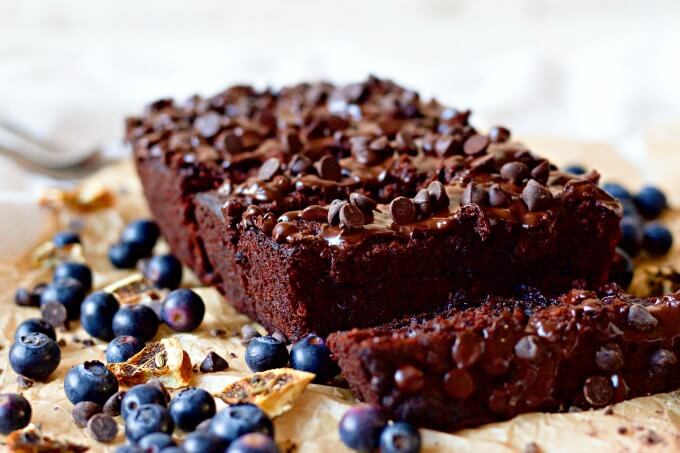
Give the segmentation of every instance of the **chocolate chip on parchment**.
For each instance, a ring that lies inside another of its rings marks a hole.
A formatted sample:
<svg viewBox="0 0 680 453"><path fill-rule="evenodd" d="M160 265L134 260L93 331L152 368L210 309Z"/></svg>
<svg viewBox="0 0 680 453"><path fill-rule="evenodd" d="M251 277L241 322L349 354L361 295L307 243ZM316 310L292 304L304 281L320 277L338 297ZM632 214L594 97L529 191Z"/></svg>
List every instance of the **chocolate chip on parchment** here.
<svg viewBox="0 0 680 453"><path fill-rule="evenodd" d="M612 373L618 371L623 366L624 360L622 351L618 344L614 343L610 343L600 348L596 353L595 362L598 368L604 371Z"/></svg>
<svg viewBox="0 0 680 453"><path fill-rule="evenodd" d="M511 136L511 131L503 126L493 126L489 131L489 137L492 142L497 143L501 143L505 142L509 140Z"/></svg>
<svg viewBox="0 0 680 453"><path fill-rule="evenodd" d="M97 414L92 416L87 423L87 430L91 437L98 442L105 443L111 442L117 435L118 431L118 427L116 422L112 416L105 414Z"/></svg>
<svg viewBox="0 0 680 453"><path fill-rule="evenodd" d="M50 324L54 327L63 327L68 329L68 318L66 309L64 305L58 302L51 301L46 303L41 306L41 317Z"/></svg>
<svg viewBox="0 0 680 453"><path fill-rule="evenodd" d="M651 314L647 308L639 304L634 304L629 307L627 317L627 321L630 326L636 330L641 331L648 331L655 327L658 323L657 319Z"/></svg>
<svg viewBox="0 0 680 453"><path fill-rule="evenodd" d="M327 180L336 181L340 181L342 174L342 169L340 165L336 159L332 156L325 156L318 160L314 165L320 178Z"/></svg>
<svg viewBox="0 0 680 453"><path fill-rule="evenodd" d="M546 184L548 180L550 173L550 165L547 160L543 160L543 161L533 168L531 172L531 177L537 181L542 184Z"/></svg>
<svg viewBox="0 0 680 453"><path fill-rule="evenodd" d="M218 354L210 350L200 365L200 371L203 373L209 373L222 371L228 369L229 365L227 361L222 357Z"/></svg>
<svg viewBox="0 0 680 453"><path fill-rule="evenodd" d="M40 297L35 294L35 292L27 288L21 288L17 289L14 296L14 300L16 305L23 306L34 306L36 307L40 305Z"/></svg>
<svg viewBox="0 0 680 453"><path fill-rule="evenodd" d="M353 230L360 229L363 227L365 219L364 220L364 215L361 210L352 204L347 203L341 206L339 213L340 226L348 230Z"/></svg>
<svg viewBox="0 0 680 453"><path fill-rule="evenodd" d="M263 181L268 181L272 179L281 169L281 163L279 159L272 157L263 162L259 169L258 174L258 178Z"/></svg>
<svg viewBox="0 0 680 453"><path fill-rule="evenodd" d="M522 192L522 198L530 212L531 211L537 211L545 209L548 207L552 199L552 195L549 190L534 180L529 180Z"/></svg>
<svg viewBox="0 0 680 453"><path fill-rule="evenodd" d="M22 375L17 375L17 380L16 378L17 386L22 389L26 389L30 388L34 385L34 381Z"/></svg>
<svg viewBox="0 0 680 453"><path fill-rule="evenodd" d="M121 412L121 406L122 400L127 392L124 391L119 391L109 397L103 406L103 413L113 416L118 416Z"/></svg>
<svg viewBox="0 0 680 453"><path fill-rule="evenodd" d="M503 190L499 184L493 184L489 189L489 202L490 206L495 207L499 207L507 205L510 199L509 194Z"/></svg>
<svg viewBox="0 0 680 453"><path fill-rule="evenodd" d="M214 328L210 330L210 335L217 338L224 337L226 334L226 330L219 328Z"/></svg>
<svg viewBox="0 0 680 453"><path fill-rule="evenodd" d="M351 204L355 206L365 213L371 213L377 206L377 202L371 198L365 195L355 192L350 194L349 199Z"/></svg>
<svg viewBox="0 0 680 453"><path fill-rule="evenodd" d="M583 394L587 402L596 407L602 407L609 403L613 397L613 388L608 378L601 376L592 376L585 380L583 388Z"/></svg>
<svg viewBox="0 0 680 453"><path fill-rule="evenodd" d="M432 204L430 195L426 189L421 189L415 196L413 201L419 214L423 216L428 216L432 210Z"/></svg>
<svg viewBox="0 0 680 453"><path fill-rule="evenodd" d="M75 423L78 427L82 428L86 427L89 419L93 416L102 412L102 407L95 403L90 401L81 401L74 406L72 410L72 417Z"/></svg>
<svg viewBox="0 0 680 453"><path fill-rule="evenodd" d="M299 154L295 154L292 158L288 166L289 170L292 175L298 175L307 172L312 166L312 161L306 156Z"/></svg>
<svg viewBox="0 0 680 453"><path fill-rule="evenodd" d="M474 204L481 205L487 205L488 194L486 190L481 186L473 182L470 182L465 189L461 197L461 204L464 205Z"/></svg>
<svg viewBox="0 0 680 453"><path fill-rule="evenodd" d="M500 170L500 175L505 179L516 184L521 183L529 174L529 169L524 163L516 161L508 162L503 165Z"/></svg>
<svg viewBox="0 0 680 453"><path fill-rule="evenodd" d="M472 155L484 152L487 148L490 142L488 136L477 134L472 136L465 141L463 149L465 154Z"/></svg>
<svg viewBox="0 0 680 453"><path fill-rule="evenodd" d="M431 201L433 204L434 209L439 209L449 205L449 198L444 185L439 181L433 181L427 186L427 191L431 198Z"/></svg>
<svg viewBox="0 0 680 453"><path fill-rule="evenodd" d="M401 196L394 199L389 205L389 212L392 219L395 223L401 225L410 223L416 220L416 211L414 202L410 199L406 197Z"/></svg>

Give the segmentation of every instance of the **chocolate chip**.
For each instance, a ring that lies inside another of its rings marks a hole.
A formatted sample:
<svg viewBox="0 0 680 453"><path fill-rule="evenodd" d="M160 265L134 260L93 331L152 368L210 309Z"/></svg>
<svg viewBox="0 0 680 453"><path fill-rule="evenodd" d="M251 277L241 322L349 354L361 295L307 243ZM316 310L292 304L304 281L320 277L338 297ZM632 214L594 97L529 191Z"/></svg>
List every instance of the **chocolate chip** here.
<svg viewBox="0 0 680 453"><path fill-rule="evenodd" d="M38 296L32 291L26 288L20 288L16 290L14 298L15 304L21 306L34 306L36 307L40 305L40 297Z"/></svg>
<svg viewBox="0 0 680 453"><path fill-rule="evenodd" d="M64 305L58 302L51 301L46 303L41 306L41 317L50 324L54 327L61 327L68 328L68 318L66 309Z"/></svg>
<svg viewBox="0 0 680 453"><path fill-rule="evenodd" d="M67 343L65 339L61 338L57 341L57 343L61 348L65 347Z"/></svg>
<svg viewBox="0 0 680 453"><path fill-rule="evenodd" d="M474 171L478 171L495 172L496 168L496 157L490 154L488 154L477 158L470 162L469 166L470 170Z"/></svg>
<svg viewBox="0 0 680 453"><path fill-rule="evenodd" d="M210 138L214 136L219 132L221 125L220 126L221 120L220 115L214 112L210 112L196 118L193 124L195 129L197 129L202 136L206 138Z"/></svg>
<svg viewBox="0 0 680 453"><path fill-rule="evenodd" d="M608 378L601 376L592 376L585 380L583 388L583 394L587 402L596 407L602 407L609 403L613 397L613 388Z"/></svg>
<svg viewBox="0 0 680 453"><path fill-rule="evenodd" d="M87 424L89 419L93 416L102 412L102 408L97 404L93 402L89 401L81 401L74 406L72 410L72 417L76 425L80 428L84 428Z"/></svg>
<svg viewBox="0 0 680 453"><path fill-rule="evenodd" d="M628 428L624 426L620 426L617 428L617 432L621 435L625 435L628 431Z"/></svg>
<svg viewBox="0 0 680 453"><path fill-rule="evenodd" d="M416 220L416 211L414 202L410 199L404 196L393 199L389 206L389 212L392 219L397 225L402 225L410 223Z"/></svg>
<svg viewBox="0 0 680 453"><path fill-rule="evenodd" d="M263 181L268 181L272 179L281 169L281 162L276 158L272 157L263 162L258 172L258 178Z"/></svg>
<svg viewBox="0 0 680 453"><path fill-rule="evenodd" d="M488 137L484 135L477 134L472 136L465 141L463 151L464 149L465 154L472 155L484 152L487 148L490 142Z"/></svg>
<svg viewBox="0 0 680 453"><path fill-rule="evenodd" d="M444 377L444 388L447 394L453 398L464 399L472 395L475 389L474 381L467 371L460 369L453 369L446 373Z"/></svg>
<svg viewBox="0 0 680 453"><path fill-rule="evenodd" d="M489 202L490 206L495 207L499 207L507 205L510 200L510 195L501 188L499 184L493 184L489 189Z"/></svg>
<svg viewBox="0 0 680 453"><path fill-rule="evenodd" d="M435 153L439 156L443 157L452 155L456 153L460 146L460 138L448 135L446 135L437 139L434 146Z"/></svg>
<svg viewBox="0 0 680 453"><path fill-rule="evenodd" d="M476 334L465 331L458 335L452 348L452 356L459 368L464 368L472 366L480 357L484 351L484 344Z"/></svg>
<svg viewBox="0 0 680 453"><path fill-rule="evenodd" d="M339 213L339 223L341 227L350 230L354 230L363 228L364 222L364 215L359 208L348 203L346 203L341 206Z"/></svg>
<svg viewBox="0 0 680 453"><path fill-rule="evenodd" d="M242 144L241 137L233 132L226 132L222 139L222 145L225 151L231 154L239 154L242 150Z"/></svg>
<svg viewBox="0 0 680 453"><path fill-rule="evenodd" d="M647 308L639 304L632 304L628 310L627 321L630 326L636 330L641 331L647 331L653 329L658 323L657 319L651 314Z"/></svg>
<svg viewBox="0 0 680 453"><path fill-rule="evenodd" d="M105 414L97 414L92 416L87 423L87 430L91 437L98 442L107 443L112 441L116 438L118 431L118 427L116 422L112 416Z"/></svg>
<svg viewBox="0 0 680 453"><path fill-rule="evenodd" d="M424 376L422 371L410 365L406 365L399 368L394 375L394 380L397 387L401 390L407 392L416 392L422 389L425 383Z"/></svg>
<svg viewBox="0 0 680 453"><path fill-rule="evenodd" d="M371 213L377 206L377 202L371 198L362 194L354 192L356 193L351 193L349 199L351 204L355 206L365 213Z"/></svg>
<svg viewBox="0 0 680 453"><path fill-rule="evenodd" d="M500 170L500 175L505 179L516 184L520 184L528 175L529 173L528 167L523 163L516 161L508 162L503 165Z"/></svg>
<svg viewBox="0 0 680 453"><path fill-rule="evenodd" d="M292 158L288 166L289 170L292 175L297 175L305 173L309 171L312 166L312 162L307 156L296 154Z"/></svg>
<svg viewBox="0 0 680 453"><path fill-rule="evenodd" d="M673 351L666 349L659 349L652 354L650 358L650 371L653 376L666 376L678 363L678 359L676 355Z"/></svg>
<svg viewBox="0 0 680 453"><path fill-rule="evenodd" d="M335 199L331 203L328 209L327 220L329 224L334 225L338 225L340 221L339 216L340 210L347 202L343 200Z"/></svg>
<svg viewBox="0 0 680 453"><path fill-rule="evenodd" d="M644 442L649 445L655 445L664 441L663 437L662 437L653 430L649 430L647 434L644 437Z"/></svg>
<svg viewBox="0 0 680 453"><path fill-rule="evenodd" d="M377 138L370 142L368 149L372 151L376 151L381 152L387 149L388 149L388 145L389 145L387 137L383 136Z"/></svg>
<svg viewBox="0 0 680 453"><path fill-rule="evenodd" d="M618 371L623 366L624 360L622 351L618 344L614 343L610 343L600 348L596 353L595 362L598 368L606 372L612 373Z"/></svg>
<svg viewBox="0 0 680 453"><path fill-rule="evenodd" d="M324 207L317 205L311 205L302 210L300 215L302 219L310 221L326 222L328 217L328 209Z"/></svg>
<svg viewBox="0 0 680 453"><path fill-rule="evenodd" d="M280 342L284 344L288 344L288 341L285 335L282 333L278 331L275 331L271 336Z"/></svg>
<svg viewBox="0 0 680 453"><path fill-rule="evenodd" d="M550 173L550 165L547 160L543 160L543 161L533 168L531 172L531 177L537 181L542 184L546 184L548 180Z"/></svg>
<svg viewBox="0 0 680 453"><path fill-rule="evenodd" d="M426 189L421 189L414 198L414 203L419 214L423 216L428 216L432 210L432 204L430 195Z"/></svg>
<svg viewBox="0 0 680 453"><path fill-rule="evenodd" d="M399 150L404 151L415 150L417 147L412 135L406 131L401 131L396 134L395 141L396 145Z"/></svg>
<svg viewBox="0 0 680 453"><path fill-rule="evenodd" d="M448 206L449 198L444 185L439 181L433 181L427 186L427 191L431 198L431 201L433 204L434 209L439 209Z"/></svg>
<svg viewBox="0 0 680 453"><path fill-rule="evenodd" d="M330 156L323 156L319 161L314 164L318 174L322 179L334 181L339 181L341 178L341 173L342 169L338 162L334 157Z"/></svg>
<svg viewBox="0 0 680 453"><path fill-rule="evenodd" d="M473 182L470 182L465 189L461 197L461 204L464 205L475 204L480 205L484 205L487 203L488 195L487 191L481 186Z"/></svg>
<svg viewBox="0 0 680 453"><path fill-rule="evenodd" d="M250 325L246 324L246 325L242 326L240 333L241 339L241 343L245 345L249 343L253 339L261 336L259 332Z"/></svg>
<svg viewBox="0 0 680 453"><path fill-rule="evenodd" d="M122 400L127 392L124 391L118 391L108 398L103 407L103 413L113 416L118 416L121 412L121 406Z"/></svg>
<svg viewBox="0 0 680 453"><path fill-rule="evenodd" d="M228 362L222 357L213 351L210 351L201 363L200 366L200 372L205 373L217 372L225 370L229 368Z"/></svg>
<svg viewBox="0 0 680 453"><path fill-rule="evenodd" d="M95 345L95 342L90 338L86 338L88 339L83 340L83 342L82 342L84 347L91 347Z"/></svg>
<svg viewBox="0 0 680 453"><path fill-rule="evenodd" d="M505 142L509 140L511 136L511 131L503 126L493 126L489 131L489 137L492 142L496 143L500 143Z"/></svg>
<svg viewBox="0 0 680 453"><path fill-rule="evenodd" d="M545 354L545 349L538 337L534 335L528 335L521 338L514 346L514 352L518 358L528 361L534 361L541 360Z"/></svg>
<svg viewBox="0 0 680 453"><path fill-rule="evenodd" d="M529 180L522 192L522 199L526 204L529 211L537 211L547 209L552 199L552 195L549 190L534 180Z"/></svg>

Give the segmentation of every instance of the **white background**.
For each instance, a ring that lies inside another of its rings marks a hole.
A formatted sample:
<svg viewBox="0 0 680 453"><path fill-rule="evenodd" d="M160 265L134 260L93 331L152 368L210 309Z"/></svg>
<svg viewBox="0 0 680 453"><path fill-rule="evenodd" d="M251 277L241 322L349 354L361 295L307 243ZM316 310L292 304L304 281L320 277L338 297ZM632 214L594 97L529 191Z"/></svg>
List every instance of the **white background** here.
<svg viewBox="0 0 680 453"><path fill-rule="evenodd" d="M196 91L208 95L234 82L279 85L303 80L325 78L340 82L362 79L369 73L392 78L454 106L474 108L474 123L483 127L496 123L508 124L517 135L553 135L612 144L644 171L648 159L643 136L650 127L680 121L680 0L570 0L566 1L510 0L451 1L441 0L335 0L161 1L125 0L0 0L0 117L72 150L102 145L122 137L122 118L155 98L169 95L183 97ZM0 203L35 193L36 179L0 156ZM7 218L0 207L0 223Z"/></svg>

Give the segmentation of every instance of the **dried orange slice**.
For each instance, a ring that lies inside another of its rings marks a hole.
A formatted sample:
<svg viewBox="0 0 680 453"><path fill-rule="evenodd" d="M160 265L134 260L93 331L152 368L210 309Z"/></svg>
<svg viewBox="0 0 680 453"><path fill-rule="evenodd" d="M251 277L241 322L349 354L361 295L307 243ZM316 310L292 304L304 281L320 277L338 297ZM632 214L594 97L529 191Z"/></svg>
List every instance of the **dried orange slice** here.
<svg viewBox="0 0 680 453"><path fill-rule="evenodd" d="M168 388L174 389L189 386L192 374L192 365L188 354L182 348L178 339L171 337L150 344L125 362L119 363L114 363L107 365L110 371L116 375L120 384L130 386L146 382L152 378L156 378Z"/></svg>
<svg viewBox="0 0 680 453"><path fill-rule="evenodd" d="M8 452L17 453L42 453L46 452L53 453L79 453L87 451L88 447L53 439L44 435L34 424L27 427L13 432L7 436L5 441Z"/></svg>
<svg viewBox="0 0 680 453"><path fill-rule="evenodd" d="M165 297L167 291L155 288L142 274L136 273L113 283L104 288L104 291L113 294L121 305L128 305L161 300Z"/></svg>

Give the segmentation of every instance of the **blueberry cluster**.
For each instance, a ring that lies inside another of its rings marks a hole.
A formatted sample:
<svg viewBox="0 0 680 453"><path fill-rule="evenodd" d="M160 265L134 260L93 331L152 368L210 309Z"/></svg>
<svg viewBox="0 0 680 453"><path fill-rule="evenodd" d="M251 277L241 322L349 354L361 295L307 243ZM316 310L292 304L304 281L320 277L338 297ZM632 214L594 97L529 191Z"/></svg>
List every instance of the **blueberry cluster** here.
<svg viewBox="0 0 680 453"><path fill-rule="evenodd" d="M612 279L625 288L630 284L633 274L633 266L632 259L643 251L652 256L659 256L667 253L673 246L673 236L669 229L655 220L669 207L665 194L659 189L653 186L645 186L638 192L634 194L618 183L604 183L601 188L621 202L624 214L621 223L622 236L617 249L617 255L612 274Z"/></svg>
<svg viewBox="0 0 680 453"><path fill-rule="evenodd" d="M287 366L290 361L291 368L316 374L315 382L324 383L337 375L339 371L324 340L316 335L310 335L292 346L289 353L284 340L276 336L256 336L249 340L246 350L245 359L246 363L251 370L258 372Z"/></svg>
<svg viewBox="0 0 680 453"><path fill-rule="evenodd" d="M418 430L406 422L399 422L389 423L385 413L379 408L367 405L361 405L350 408L343 416L339 426L339 434L343 443L351 449L364 452L373 451L379 448L382 453L418 453L421 448L421 439Z"/></svg>

